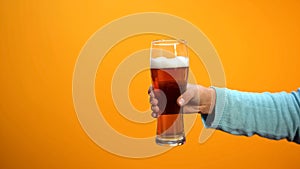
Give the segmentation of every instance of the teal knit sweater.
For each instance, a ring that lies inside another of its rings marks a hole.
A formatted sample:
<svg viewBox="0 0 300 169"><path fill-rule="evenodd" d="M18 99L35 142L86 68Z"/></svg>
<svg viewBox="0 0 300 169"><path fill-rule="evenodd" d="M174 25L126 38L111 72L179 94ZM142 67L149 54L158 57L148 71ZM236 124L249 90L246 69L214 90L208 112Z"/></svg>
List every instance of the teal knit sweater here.
<svg viewBox="0 0 300 169"><path fill-rule="evenodd" d="M213 87L216 91L216 104L213 113L209 115L202 115L202 117L205 127L218 129L232 134L239 135L252 136L253 134L257 134L263 137L276 140L281 139L286 139L300 144L300 90L289 93L284 92L276 93L268 93L270 92L260 93L242 92L230 89Z"/></svg>

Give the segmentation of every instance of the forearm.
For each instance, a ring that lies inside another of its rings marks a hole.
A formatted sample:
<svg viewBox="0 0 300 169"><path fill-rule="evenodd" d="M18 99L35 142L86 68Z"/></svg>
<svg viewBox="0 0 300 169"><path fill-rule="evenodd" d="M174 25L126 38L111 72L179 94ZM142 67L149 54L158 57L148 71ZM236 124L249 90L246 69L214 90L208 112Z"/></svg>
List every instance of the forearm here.
<svg viewBox="0 0 300 169"><path fill-rule="evenodd" d="M216 128L233 134L250 136L254 134L257 134L264 137L272 139L281 139L285 138L295 142L300 143L300 91L291 93L287 93L283 92L279 93L258 93L242 92L221 88L215 88L216 92L216 101L214 114L208 116L204 116L206 127Z"/></svg>

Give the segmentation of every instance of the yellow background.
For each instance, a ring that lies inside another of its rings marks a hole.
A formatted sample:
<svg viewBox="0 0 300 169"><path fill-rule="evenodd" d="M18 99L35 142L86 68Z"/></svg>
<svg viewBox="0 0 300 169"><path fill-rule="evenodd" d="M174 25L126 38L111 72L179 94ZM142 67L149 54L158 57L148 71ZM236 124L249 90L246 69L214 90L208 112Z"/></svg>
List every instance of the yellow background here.
<svg viewBox="0 0 300 169"><path fill-rule="evenodd" d="M178 147L158 156L144 159L133 159L117 156L105 151L92 142L82 129L77 119L72 100L72 77L75 63L81 49L90 36L97 30L111 21L126 15L141 12L162 12L172 14L183 18L193 23L207 35L219 53L226 75L227 87L235 89L250 91L289 91L296 90L300 85L299 70L300 16L300 1L284 1L197 1L188 0L180 1L176 0L170 1L142 1L138 0L126 1L60 1L56 0L50 1L35 0L29 1L6 1L0 0L0 45L1 49L0 66L1 97L0 106L0 150L1 154L0 163L0 168L52 168L175 168L299 168L300 146L285 140L277 141L269 140L255 136L249 138L241 136L234 136L218 131L204 144L198 144L198 138L202 125L199 117L192 130L187 136L188 141L184 146ZM102 83L111 80L111 75L120 61L136 50L148 47L151 40L160 36L152 35L142 35L129 38L116 45L107 55L97 73L106 75L96 78L96 91L99 105L106 118L113 127L120 132L133 137L145 137L153 135L155 131L155 122L143 125L132 123L121 117L114 109L109 90L109 83ZM129 90L129 96L134 106L141 111L149 108L148 99L146 91L150 83L149 72L145 71L134 78ZM210 85L207 73L200 62L191 60L191 67L197 74L197 80L206 86ZM105 90L102 94L102 86Z"/></svg>

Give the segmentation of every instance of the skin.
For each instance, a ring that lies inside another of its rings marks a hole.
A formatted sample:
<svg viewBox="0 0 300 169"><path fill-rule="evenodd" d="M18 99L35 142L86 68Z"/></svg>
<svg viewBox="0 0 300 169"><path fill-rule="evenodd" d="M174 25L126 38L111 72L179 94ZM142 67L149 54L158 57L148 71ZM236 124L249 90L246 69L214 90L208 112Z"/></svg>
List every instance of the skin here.
<svg viewBox="0 0 300 169"><path fill-rule="evenodd" d="M215 90L212 88L202 87L204 86L192 84L188 84L187 87L186 91L180 96L179 96L177 100L177 104L182 107L183 105L183 112L187 114L193 113L210 114L215 106L216 94ZM157 98L155 98L156 93L160 91L156 89L155 88L154 90L152 86L150 86L148 92L148 93L150 97L150 101L152 112L152 117L156 118L159 114L160 111L158 105L159 103Z"/></svg>

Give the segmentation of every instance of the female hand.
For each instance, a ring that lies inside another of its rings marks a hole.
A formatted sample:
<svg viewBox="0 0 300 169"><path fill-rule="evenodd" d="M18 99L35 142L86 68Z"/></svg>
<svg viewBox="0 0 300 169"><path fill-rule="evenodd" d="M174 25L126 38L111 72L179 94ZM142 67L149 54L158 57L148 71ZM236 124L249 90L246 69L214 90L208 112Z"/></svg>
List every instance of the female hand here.
<svg viewBox="0 0 300 169"><path fill-rule="evenodd" d="M183 112L186 113L193 113L210 114L214 108L216 95L215 90L211 88L204 87L200 85L188 84L187 87L186 91L180 96L179 96L177 100L177 104L180 106L184 106L183 108ZM148 92L148 93L150 97L150 101L152 112L152 117L156 118L159 115L160 111L159 106L159 102L157 98L155 96L158 94L159 90L155 89L154 90L152 86L150 86Z"/></svg>

